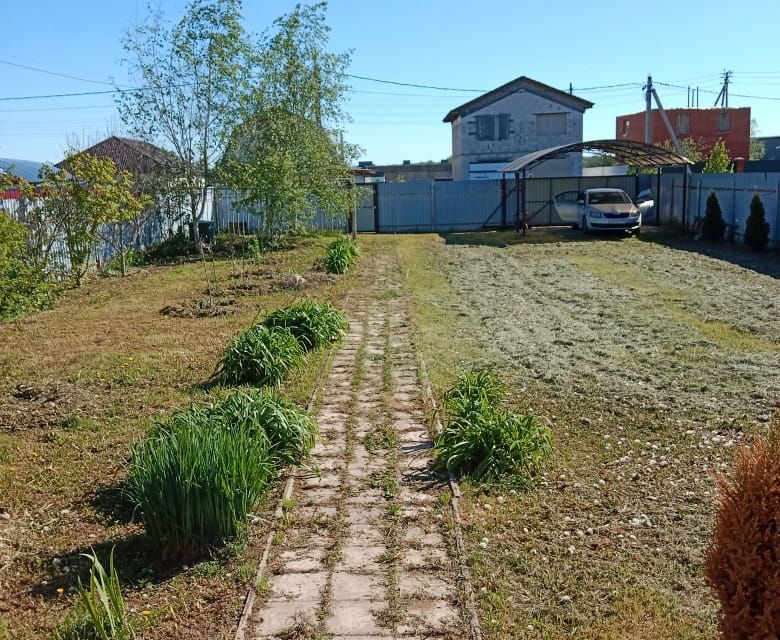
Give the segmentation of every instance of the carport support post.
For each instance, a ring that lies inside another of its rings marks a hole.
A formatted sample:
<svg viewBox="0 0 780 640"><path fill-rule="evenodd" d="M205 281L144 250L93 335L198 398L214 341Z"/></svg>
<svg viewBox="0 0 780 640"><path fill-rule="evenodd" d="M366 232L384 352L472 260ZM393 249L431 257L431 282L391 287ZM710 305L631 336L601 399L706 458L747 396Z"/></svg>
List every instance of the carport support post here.
<svg viewBox="0 0 780 640"><path fill-rule="evenodd" d="M521 206L520 193L520 189L519 172L514 172L515 180L516 206L516 232L519 232L520 228L520 210Z"/></svg>
<svg viewBox="0 0 780 640"><path fill-rule="evenodd" d="M501 183L501 208L502 224L502 228L507 228L507 203L506 180L506 174L502 172Z"/></svg>
<svg viewBox="0 0 780 640"><path fill-rule="evenodd" d="M522 235L526 236L527 224L526 201L526 170L524 167L523 171L522 188Z"/></svg>
<svg viewBox="0 0 780 640"><path fill-rule="evenodd" d="M687 213L688 191L688 176L689 170L687 166L686 166L683 173L683 184L682 205L682 209L683 231L687 231Z"/></svg>
<svg viewBox="0 0 780 640"><path fill-rule="evenodd" d="M656 220L656 226L660 226L660 215L661 193L661 177L662 167L657 167L656 180L656 192L654 200L654 204Z"/></svg>

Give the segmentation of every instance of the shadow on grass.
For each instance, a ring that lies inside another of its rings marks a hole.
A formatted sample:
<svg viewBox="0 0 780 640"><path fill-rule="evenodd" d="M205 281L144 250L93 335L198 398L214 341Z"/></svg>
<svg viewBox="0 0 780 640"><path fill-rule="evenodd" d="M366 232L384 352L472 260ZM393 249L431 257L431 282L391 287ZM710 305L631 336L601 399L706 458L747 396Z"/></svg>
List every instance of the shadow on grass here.
<svg viewBox="0 0 780 640"><path fill-rule="evenodd" d="M761 252L753 251L743 245L739 245L726 242L717 244L708 242L704 240L694 240L677 231L667 231L663 233L647 234L640 237L644 241L655 243L677 250L700 254L716 259L726 261L749 270L776 278L780 278L780 251L769 249Z"/></svg>
<svg viewBox="0 0 780 640"><path fill-rule="evenodd" d="M575 242L580 243L587 243L605 241L619 241L629 237L627 232L592 232L586 234L579 230L575 230L568 227L538 227L527 230L526 235L512 230L506 231L496 231L457 233L445 233L439 234L448 245L457 245L480 246L503 248L517 245L563 243Z"/></svg>
<svg viewBox="0 0 780 640"><path fill-rule="evenodd" d="M91 494L87 500L97 514L103 517L107 526L114 524L129 524L135 520L139 520L140 516L128 492L126 483L121 482L99 487Z"/></svg>
<svg viewBox="0 0 780 640"><path fill-rule="evenodd" d="M89 546L84 546L53 556L41 558L44 574L39 582L31 586L30 594L47 599L55 599L61 596L57 589L75 588L79 579L83 585L89 585L89 572L92 563L84 554L95 554L107 572L112 548L114 552L114 563L122 585L127 588L141 588L149 583L156 584L166 581L181 571L181 565L164 564L160 559L159 549L143 534L135 534L124 538L99 542Z"/></svg>

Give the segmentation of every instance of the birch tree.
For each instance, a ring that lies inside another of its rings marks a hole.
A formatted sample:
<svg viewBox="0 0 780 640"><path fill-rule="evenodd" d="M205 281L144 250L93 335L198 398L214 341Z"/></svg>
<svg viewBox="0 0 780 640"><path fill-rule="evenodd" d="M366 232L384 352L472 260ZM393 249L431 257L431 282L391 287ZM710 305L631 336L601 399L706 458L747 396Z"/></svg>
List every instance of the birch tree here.
<svg viewBox="0 0 780 640"><path fill-rule="evenodd" d="M131 134L172 151L178 160L178 166L167 176L168 188L172 196L184 201L189 211L192 238L200 249L198 222L204 217L209 190L216 184L215 163L223 157L229 137L241 120L240 115L250 90L254 62L252 45L241 23L241 0L191 0L180 20L171 27L160 12L151 12L146 22L128 32L124 40L125 64L135 88L117 93L118 109L123 122Z"/></svg>

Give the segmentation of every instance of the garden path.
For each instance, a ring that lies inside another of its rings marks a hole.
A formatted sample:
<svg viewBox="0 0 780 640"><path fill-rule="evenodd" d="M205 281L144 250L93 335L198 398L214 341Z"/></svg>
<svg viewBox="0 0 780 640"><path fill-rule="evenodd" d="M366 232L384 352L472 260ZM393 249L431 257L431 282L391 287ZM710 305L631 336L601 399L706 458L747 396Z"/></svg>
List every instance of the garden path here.
<svg viewBox="0 0 780 640"><path fill-rule="evenodd" d="M307 461L310 468L297 471L292 501L288 501L247 628L246 637L258 640L277 638L391 638L468 637L461 605L463 599L450 524L450 511L442 485L431 473L431 438L426 419L408 316L399 299L401 287L386 278L387 264L376 274L387 295L361 300L360 309L350 319L350 331L337 352L316 406L321 437ZM399 282L401 273L391 273L392 281Z"/></svg>

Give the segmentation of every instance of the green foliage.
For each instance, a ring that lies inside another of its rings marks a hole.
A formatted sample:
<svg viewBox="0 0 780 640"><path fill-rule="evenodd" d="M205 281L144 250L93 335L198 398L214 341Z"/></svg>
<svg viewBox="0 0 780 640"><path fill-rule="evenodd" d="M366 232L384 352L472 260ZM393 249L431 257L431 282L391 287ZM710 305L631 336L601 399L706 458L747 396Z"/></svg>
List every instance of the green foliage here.
<svg viewBox="0 0 780 640"><path fill-rule="evenodd" d="M246 518L264 492L275 471L267 437L261 436L256 428L247 428L243 425L226 427L216 416L218 409L193 406L187 410L175 413L167 423L154 425L146 439L134 446L128 481L129 492L141 511L147 535L161 547L163 557L181 559L200 555L210 547L240 536L245 532Z"/></svg>
<svg viewBox="0 0 780 640"><path fill-rule="evenodd" d="M130 640L136 637L128 616L114 561L114 549L112 549L109 559L108 573L95 554L82 554L91 561L89 583L86 588L78 578L78 591L80 598L79 606L63 628L59 629L56 637L60 640Z"/></svg>
<svg viewBox="0 0 780 640"><path fill-rule="evenodd" d="M732 171L731 161L728 155L725 142L720 138L713 147L706 159L705 164L702 170L703 173L727 173Z"/></svg>
<svg viewBox="0 0 780 640"><path fill-rule="evenodd" d="M356 264L359 254L359 250L357 245L351 238L344 236L335 240L328 246L325 261L326 270L330 273L341 274L345 273Z"/></svg>
<svg viewBox="0 0 780 640"><path fill-rule="evenodd" d="M758 194L752 197L750 208L750 214L746 222L745 237L745 244L755 250L762 250L767 246L769 239L770 226L766 219L764 206Z"/></svg>
<svg viewBox="0 0 780 640"><path fill-rule="evenodd" d="M726 228L718 198L714 191L711 191L706 202L706 206L705 215L702 228L702 234L705 239L715 242L719 242L723 240L724 233Z"/></svg>
<svg viewBox="0 0 780 640"><path fill-rule="evenodd" d="M343 133L340 128L346 120L343 105L348 89L344 75L349 65L349 53L335 54L326 51L330 31L325 19L326 3L318 3L310 6L297 5L292 12L275 21L272 31L261 45L259 53L260 82L253 94L243 122L232 133L229 147L219 168L223 179L243 195L237 205L244 210L262 216L266 232L289 233L307 225L318 207L331 215L346 214L354 206L355 190L348 188L352 184L351 163L358 155L357 147L343 142Z"/></svg>
<svg viewBox="0 0 780 640"><path fill-rule="evenodd" d="M163 140L176 158L166 182L171 196L188 210L194 239L199 247L198 224L205 210L208 190L216 181L215 164L223 155L230 134L240 122L250 89L253 71L257 68L256 53L242 25L241 0L190 0L182 17L173 25L168 24L161 12L150 12L149 20L128 31L123 43L126 54L124 62L137 90L126 90L116 95L120 117L130 133L144 140Z"/></svg>
<svg viewBox="0 0 780 640"><path fill-rule="evenodd" d="M296 337L289 329L279 326L270 327L259 324L238 335L229 346L222 357L212 378L226 384L250 384L256 386L277 386L283 381L289 371L303 363L303 349Z"/></svg>
<svg viewBox="0 0 780 640"><path fill-rule="evenodd" d="M262 324L270 328L278 327L289 329L306 352L324 346L329 345L341 339L346 333L348 326L344 315L328 302L323 303L311 300L299 302L289 306L277 309L268 314Z"/></svg>
<svg viewBox="0 0 780 640"><path fill-rule="evenodd" d="M435 443L436 464L439 469L447 469L470 477L478 481L491 483L506 480L522 483L527 482L551 453L551 432L530 416L521 416L504 408L501 403L505 397L505 387L490 368L467 371L458 380L455 386L445 394L443 406L446 418L446 427Z"/></svg>
<svg viewBox="0 0 780 640"><path fill-rule="evenodd" d="M204 409L205 418L213 428L221 428L227 430L243 430L256 436L267 438L270 446L270 454L277 467L300 464L314 445L317 432L316 425L309 414L272 391L268 390L249 389L235 392L223 400Z"/></svg>
<svg viewBox="0 0 780 640"><path fill-rule="evenodd" d="M41 268L33 265L29 251L27 227L23 224L12 220L8 214L0 211L0 322L48 306L52 299L53 291L51 285L45 281L45 274Z"/></svg>
<svg viewBox="0 0 780 640"><path fill-rule="evenodd" d="M148 247L143 251L143 261L147 263L164 262L176 257L188 256L196 252L196 247L180 227L177 232L167 238Z"/></svg>
<svg viewBox="0 0 780 640"><path fill-rule="evenodd" d="M754 161L763 159L766 153L765 145L763 141L757 138L759 132L756 119L751 119L750 128L750 133L749 160Z"/></svg>

